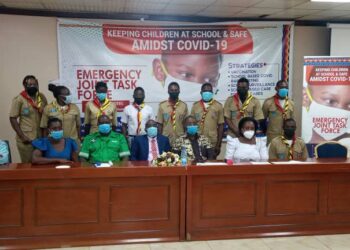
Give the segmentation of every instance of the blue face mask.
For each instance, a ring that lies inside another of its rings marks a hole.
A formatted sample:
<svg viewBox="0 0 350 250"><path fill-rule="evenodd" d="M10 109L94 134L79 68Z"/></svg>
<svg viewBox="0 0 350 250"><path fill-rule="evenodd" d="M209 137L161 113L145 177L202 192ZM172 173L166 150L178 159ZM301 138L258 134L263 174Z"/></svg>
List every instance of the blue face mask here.
<svg viewBox="0 0 350 250"><path fill-rule="evenodd" d="M65 96L64 104L65 103L66 105L70 105L68 104L72 103L72 95L69 95Z"/></svg>
<svg viewBox="0 0 350 250"><path fill-rule="evenodd" d="M186 127L187 132L189 135L193 135L197 134L198 130L198 125L191 125Z"/></svg>
<svg viewBox="0 0 350 250"><path fill-rule="evenodd" d="M156 137L158 133L158 131L157 127L150 127L146 129L147 135L152 138Z"/></svg>
<svg viewBox="0 0 350 250"><path fill-rule="evenodd" d="M283 98L287 97L288 95L288 89L286 88L282 88L278 90L278 95Z"/></svg>
<svg viewBox="0 0 350 250"><path fill-rule="evenodd" d="M99 101L104 101L106 99L107 95L107 93L96 93L96 97L97 97Z"/></svg>
<svg viewBox="0 0 350 250"><path fill-rule="evenodd" d="M104 134L108 134L111 130L111 125L109 124L100 124L99 126L98 124L98 129L100 133Z"/></svg>
<svg viewBox="0 0 350 250"><path fill-rule="evenodd" d="M204 91L206 92L202 92L201 95L204 102L209 102L213 97L213 93L208 91Z"/></svg>
<svg viewBox="0 0 350 250"><path fill-rule="evenodd" d="M55 140L61 140L59 139L63 138L63 130L59 130L55 131L51 131L50 133L50 137L54 139Z"/></svg>

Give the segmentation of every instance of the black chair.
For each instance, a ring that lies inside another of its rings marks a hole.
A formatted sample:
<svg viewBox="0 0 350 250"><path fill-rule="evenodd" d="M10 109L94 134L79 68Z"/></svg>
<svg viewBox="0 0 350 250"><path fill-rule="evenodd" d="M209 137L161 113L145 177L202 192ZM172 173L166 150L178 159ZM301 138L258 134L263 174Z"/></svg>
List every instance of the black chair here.
<svg viewBox="0 0 350 250"><path fill-rule="evenodd" d="M322 143L321 143L316 146L315 149L315 157L318 158L347 158L348 151L347 147L335 141L330 141Z"/></svg>

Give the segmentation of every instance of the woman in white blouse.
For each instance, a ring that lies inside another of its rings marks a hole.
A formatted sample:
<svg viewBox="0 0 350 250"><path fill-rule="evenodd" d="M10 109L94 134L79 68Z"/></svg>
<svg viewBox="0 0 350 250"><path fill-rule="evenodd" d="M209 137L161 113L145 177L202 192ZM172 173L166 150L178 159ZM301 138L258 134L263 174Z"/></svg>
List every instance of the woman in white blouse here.
<svg viewBox="0 0 350 250"><path fill-rule="evenodd" d="M256 137L257 121L250 117L245 117L240 120L238 125L240 137L236 138L230 137L232 136L227 136L227 144L225 157L226 161L231 160L235 162L256 161L266 161L268 158L268 154L266 144L266 137Z"/></svg>

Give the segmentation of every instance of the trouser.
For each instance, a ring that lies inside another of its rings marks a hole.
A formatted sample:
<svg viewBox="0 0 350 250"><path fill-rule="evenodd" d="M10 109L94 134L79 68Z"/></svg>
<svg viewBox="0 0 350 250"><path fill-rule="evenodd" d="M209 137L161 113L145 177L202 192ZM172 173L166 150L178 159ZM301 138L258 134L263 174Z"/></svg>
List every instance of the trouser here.
<svg viewBox="0 0 350 250"><path fill-rule="evenodd" d="M31 163L32 161L32 154L34 149L32 145L30 144L25 144L21 141L17 139L16 141L17 147L21 160L22 163Z"/></svg>

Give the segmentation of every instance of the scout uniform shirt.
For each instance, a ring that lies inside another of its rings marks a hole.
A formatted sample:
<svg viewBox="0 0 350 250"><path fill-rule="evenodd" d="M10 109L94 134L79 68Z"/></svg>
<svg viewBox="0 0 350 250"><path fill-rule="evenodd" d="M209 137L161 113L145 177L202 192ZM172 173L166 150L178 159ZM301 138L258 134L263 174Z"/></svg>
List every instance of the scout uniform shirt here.
<svg viewBox="0 0 350 250"><path fill-rule="evenodd" d="M163 125L163 130L162 134L169 137L171 145L175 142L175 139L184 134L183 121L187 117L188 111L187 104L179 100L173 104L167 100L160 103L158 111L157 122Z"/></svg>
<svg viewBox="0 0 350 250"><path fill-rule="evenodd" d="M76 144L80 145L78 134L77 125L79 128L81 123L80 120L80 113L79 109L76 104L72 104L66 105L64 110L62 110L62 106L61 106L55 101L53 101L53 102L47 105L44 110L40 125L41 128L47 128L47 124L48 120L50 117L54 117L60 119L62 122L64 137L73 139L78 143Z"/></svg>
<svg viewBox="0 0 350 250"><path fill-rule="evenodd" d="M41 113L44 109L47 104L47 101L45 97L41 92L37 95L39 95L41 102L39 109L35 108L30 102L30 101L21 94L14 98L11 106L10 117L17 118L19 117L19 125L24 134L30 139L33 140L41 136L40 127ZM17 135L17 139L20 140L18 137ZM37 105L37 103L33 105Z"/></svg>
<svg viewBox="0 0 350 250"><path fill-rule="evenodd" d="M261 107L260 101L249 93L246 99L242 105L242 103L240 99L238 94L237 93L233 96L229 97L226 101L224 105L224 116L229 119L238 127L238 124L241 118L246 117L251 117L258 121L264 119L264 116ZM236 136L230 128L227 133L232 137L236 137Z"/></svg>
<svg viewBox="0 0 350 250"><path fill-rule="evenodd" d="M297 137L293 140L287 141L283 136L279 136L274 138L271 142L269 146L269 159L272 160L302 160L302 161L306 160L308 155L307 148L302 138L298 137Z"/></svg>
<svg viewBox="0 0 350 250"><path fill-rule="evenodd" d="M262 109L266 120L268 118L267 133L267 144L269 144L273 138L278 136L283 135L283 122L285 119L292 118L294 119L294 102L287 97L284 102L283 106L281 105L280 100L277 95L269 98L264 101Z"/></svg>
<svg viewBox="0 0 350 250"><path fill-rule="evenodd" d="M224 123L224 119L223 108L222 104L215 100L213 100L208 103L206 103L201 100L194 103L192 107L191 113L196 119L198 123L199 127L200 134L207 136L214 147L216 146L217 141L218 137L218 133L217 129L218 125Z"/></svg>
<svg viewBox="0 0 350 250"><path fill-rule="evenodd" d="M107 135L103 135L98 132L88 135L84 140L81 151L80 150L79 156L88 159L92 163L103 163L111 161L114 162L119 162L121 157L125 157L130 155L130 153L127 142L124 136L121 134L112 131Z"/></svg>
<svg viewBox="0 0 350 250"><path fill-rule="evenodd" d="M41 113L46 105L47 105L47 101L45 97L42 93L38 93L36 103L33 102L27 94L23 91L22 93L14 98L12 102L10 113L10 117L15 118L19 118L19 127L23 132L29 139L33 140L41 136L40 125ZM22 162L27 163L31 162L33 148L31 144L24 144L16 134L16 142L17 146L20 156Z"/></svg>
<svg viewBox="0 0 350 250"><path fill-rule="evenodd" d="M113 126L116 126L117 118L117 112L115 104L111 102L106 98L104 104L100 105L99 101L97 100L96 99L87 103L85 109L85 115L84 124L90 124L91 126L90 130L90 134L98 131L98 117L103 114L108 116L111 121Z"/></svg>

